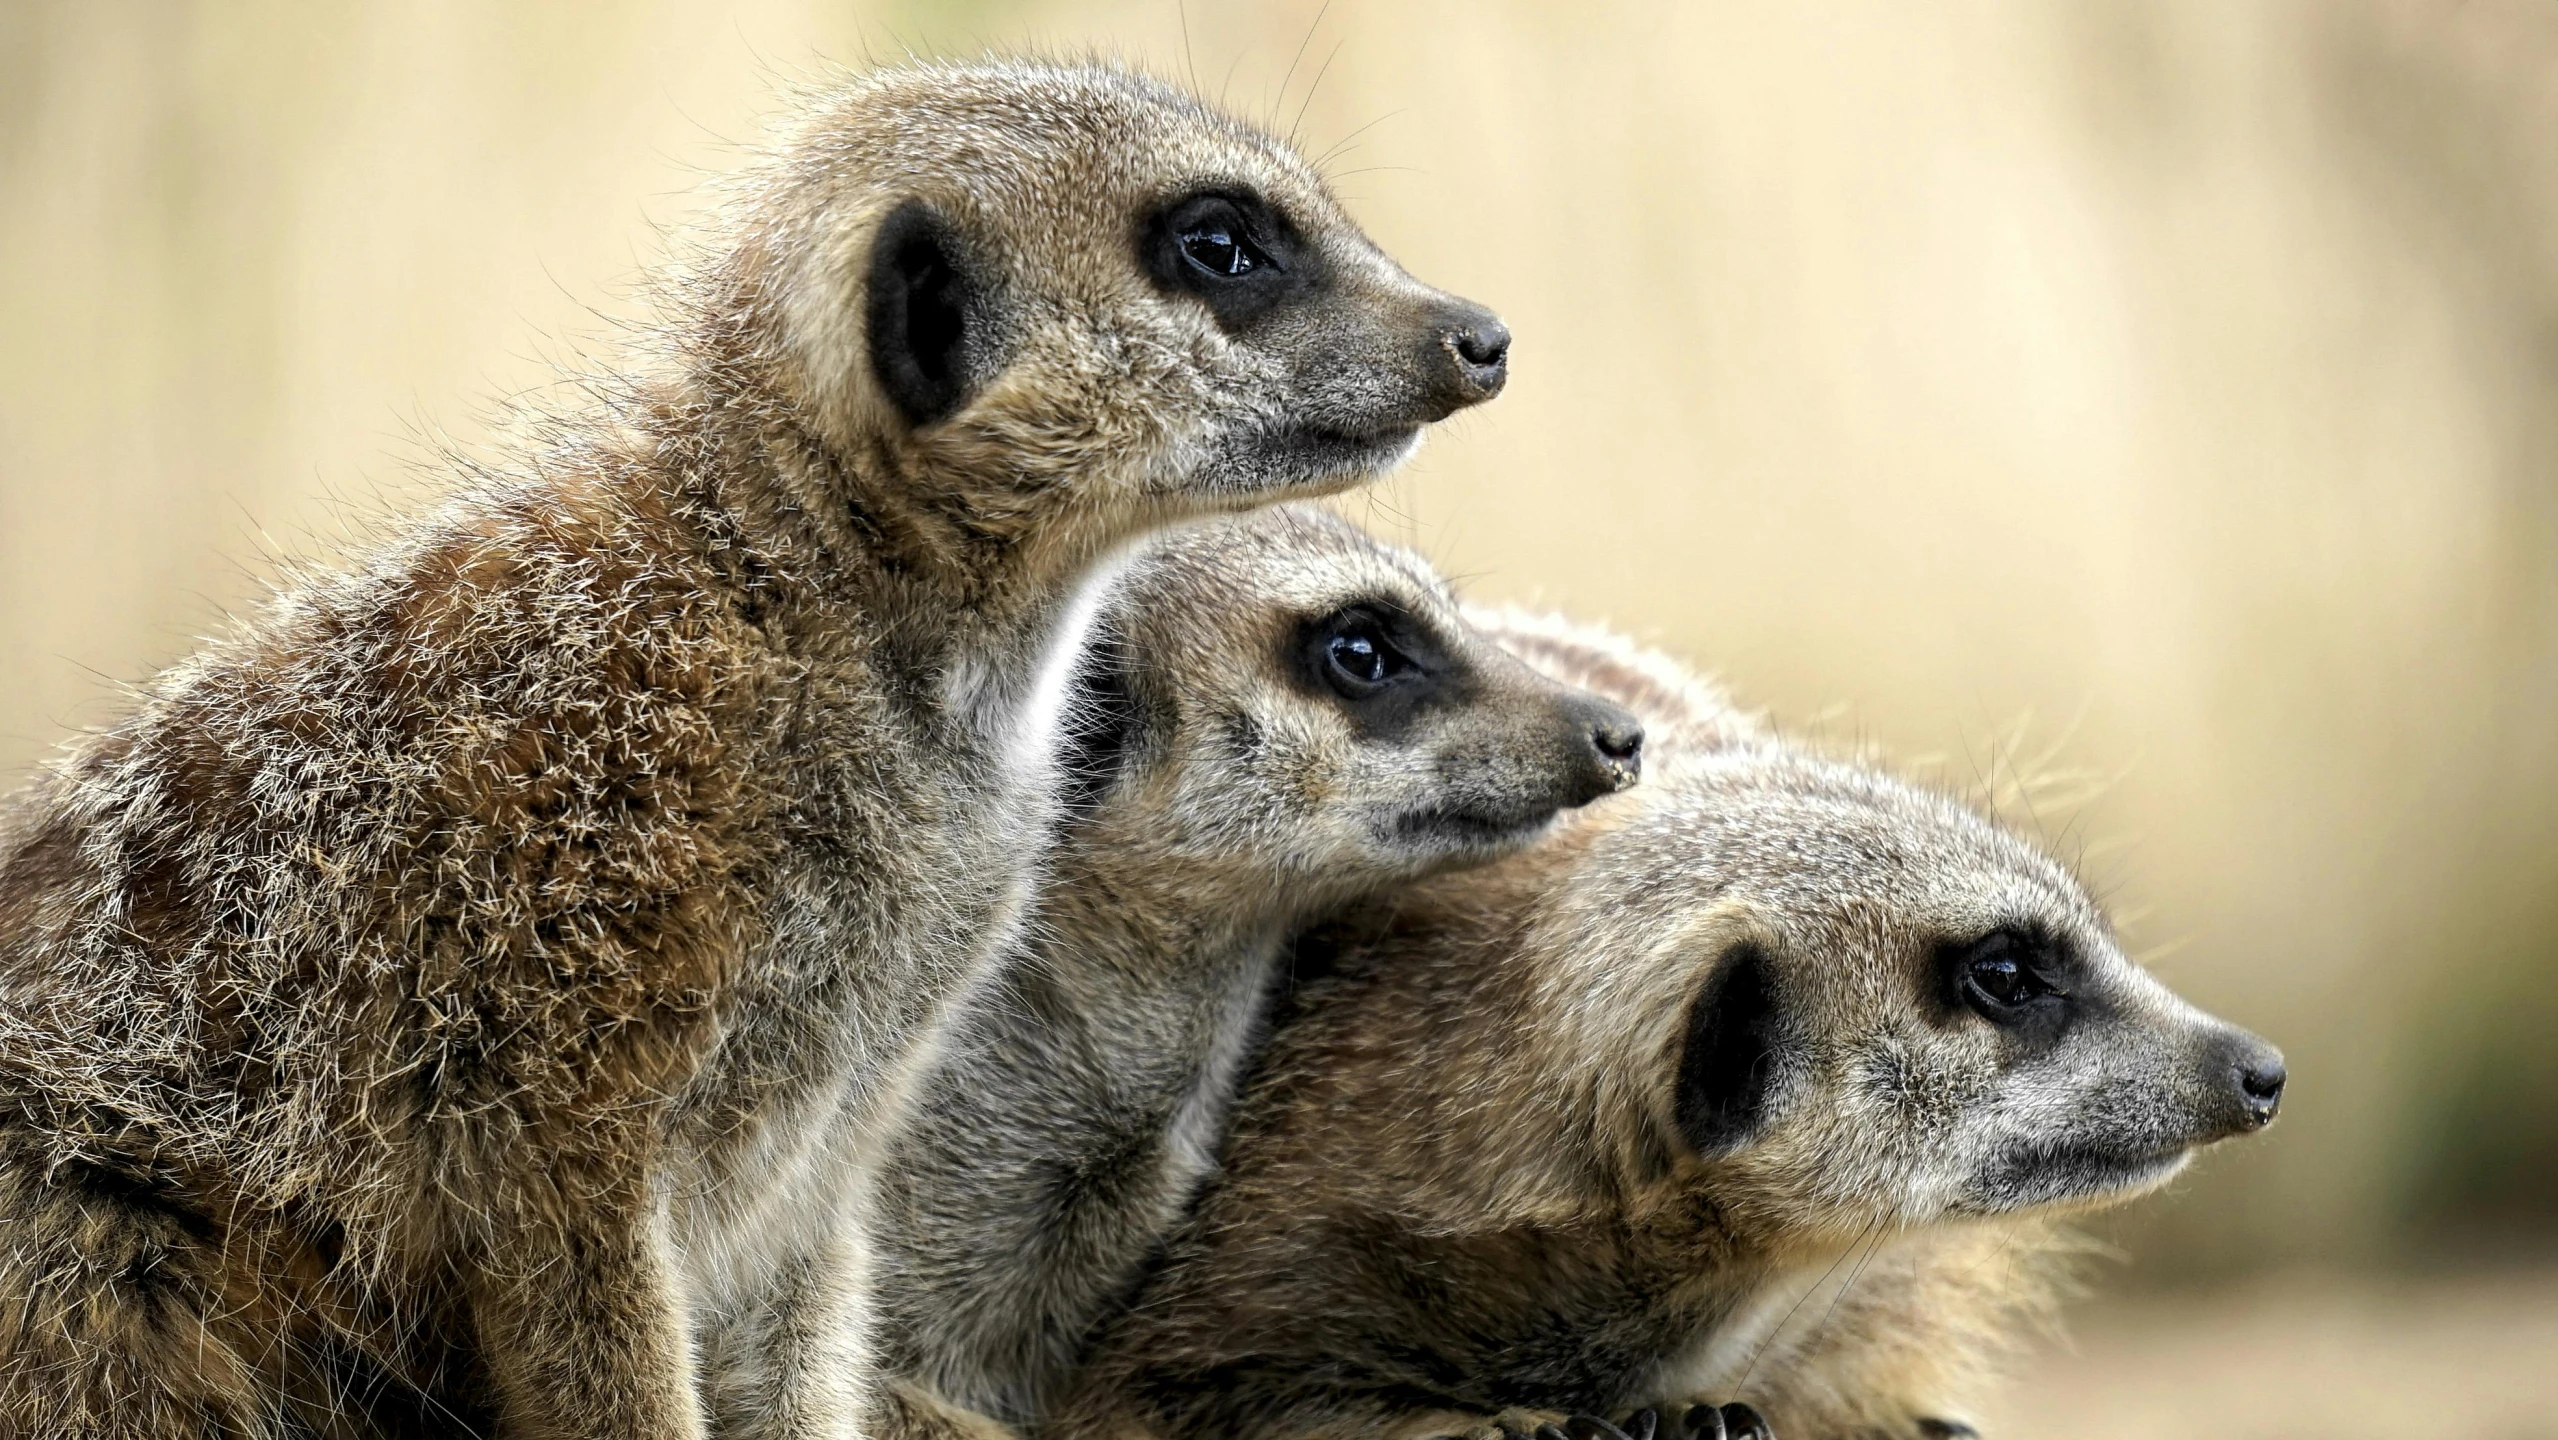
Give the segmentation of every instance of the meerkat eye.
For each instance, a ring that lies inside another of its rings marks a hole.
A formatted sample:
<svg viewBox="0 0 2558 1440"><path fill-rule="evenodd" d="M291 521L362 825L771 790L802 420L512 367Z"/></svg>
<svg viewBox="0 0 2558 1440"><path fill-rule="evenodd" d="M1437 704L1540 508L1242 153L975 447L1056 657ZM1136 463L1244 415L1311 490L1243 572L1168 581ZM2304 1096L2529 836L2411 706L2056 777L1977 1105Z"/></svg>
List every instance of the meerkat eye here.
<svg viewBox="0 0 2558 1440"><path fill-rule="evenodd" d="M1178 208L1171 223L1181 257L1198 273L1222 280L1240 278L1273 265L1271 258L1254 240L1247 222L1234 203L1220 196L1203 196Z"/></svg>
<svg viewBox="0 0 2558 1440"><path fill-rule="evenodd" d="M1324 680L1347 699L1365 699L1379 692L1397 678L1418 666L1386 637L1383 626L1372 617L1351 612L1337 618L1325 627L1318 649Z"/></svg>
<svg viewBox="0 0 2558 1440"><path fill-rule="evenodd" d="M1221 218L1202 222L1181 232L1179 242L1184 258L1201 271L1219 277L1239 277L1267 264L1268 260L1242 233L1240 226Z"/></svg>
<svg viewBox="0 0 2558 1440"><path fill-rule="evenodd" d="M1232 331L1302 294L1319 279L1321 268L1284 214L1247 191L1222 189L1191 193L1147 214L1138 236L1139 261L1159 287L1204 301L1222 326Z"/></svg>
<svg viewBox="0 0 2558 1440"><path fill-rule="evenodd" d="M1960 948L1956 956L1956 980L1961 996L1973 1010L1996 1023L2013 1023L2038 1001L2065 996L2066 992L2051 980L2045 948L2024 937L2002 929Z"/></svg>
<svg viewBox="0 0 2558 1440"><path fill-rule="evenodd" d="M1388 651L1379 639L1371 634L1356 633L1334 637L1329 646L1329 656L1336 669L1362 684L1379 684L1387 677Z"/></svg>
<svg viewBox="0 0 2558 1440"><path fill-rule="evenodd" d="M2014 1006L2053 992L2010 955L1980 956L1969 963L1968 982L1985 995L2004 1006Z"/></svg>

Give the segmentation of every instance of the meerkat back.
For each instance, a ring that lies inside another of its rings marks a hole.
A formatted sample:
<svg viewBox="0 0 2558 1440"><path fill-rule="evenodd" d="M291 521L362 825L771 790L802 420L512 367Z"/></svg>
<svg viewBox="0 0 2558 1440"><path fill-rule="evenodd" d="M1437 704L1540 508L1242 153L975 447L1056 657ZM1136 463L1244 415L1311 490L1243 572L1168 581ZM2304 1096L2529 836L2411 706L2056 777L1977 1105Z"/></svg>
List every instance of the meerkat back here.
<svg viewBox="0 0 2558 1440"><path fill-rule="evenodd" d="M962 1410L1018 1426L1039 1420L1093 1329L1125 1295L1214 1162L1228 1101L1258 1032L1285 936L1365 894L1509 855L1549 829L1557 814L1633 782L1642 733L1623 709L1540 677L1471 630L1429 567L1317 509L1285 507L1168 536L1137 554L1098 607L1066 718L1069 815L1017 955L921 1093L916 1121L887 1163L882 1211L882 1344L893 1379L876 1434L969 1430Z"/></svg>
<svg viewBox="0 0 2558 1440"><path fill-rule="evenodd" d="M505 461L334 574L297 583L240 633L160 676L128 720L76 745L12 809L0 847L0 1210L0 1431L33 1435L258 1437L344 1419L330 1354L437 1408L508 1435L849 1434L861 1378L857 1197L944 1015L1011 933L1048 816L1054 702L1095 562L1152 526L1352 485L1409 452L1424 426L1501 388L1508 337L1490 313L1416 283L1371 246L1286 146L1169 88L1110 67L980 63L880 71L814 97L667 286L669 313L591 410L550 417Z"/></svg>

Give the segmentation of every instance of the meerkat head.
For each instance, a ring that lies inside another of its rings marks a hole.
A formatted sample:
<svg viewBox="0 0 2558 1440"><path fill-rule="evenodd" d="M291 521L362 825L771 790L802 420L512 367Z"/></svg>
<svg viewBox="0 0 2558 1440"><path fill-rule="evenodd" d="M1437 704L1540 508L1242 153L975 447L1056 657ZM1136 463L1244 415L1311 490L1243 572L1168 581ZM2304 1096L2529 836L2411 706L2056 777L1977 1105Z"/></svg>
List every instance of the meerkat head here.
<svg viewBox="0 0 2558 1440"><path fill-rule="evenodd" d="M1135 556L1102 612L1085 655L1066 768L1078 786L1071 809L1114 844L1180 863L1187 875L1216 869L1294 903L1338 897L1344 889L1494 858L1533 841L1560 812L1634 784L1641 766L1642 728L1624 708L1543 677L1467 625L1442 581L1417 557L1379 544L1339 518L1313 507L1289 506L1176 531Z"/></svg>
<svg viewBox="0 0 2558 1440"><path fill-rule="evenodd" d="M1112 66L1008 63L923 64L865 75L822 104L754 183L732 272L739 318L783 405L829 460L886 494L861 499L908 510L873 522L1006 535L1071 519L1085 549L1180 514L1340 489L1400 460L1427 424L1497 394L1505 381L1509 333L1489 310L1418 283L1378 250L1343 212L1313 168L1281 142L1167 86Z"/></svg>
<svg viewBox="0 0 2558 1440"><path fill-rule="evenodd" d="M2201 1146L2261 1129L2275 1117L2286 1077L2280 1054L2260 1039L2189 1007L2127 958L2084 888L2050 858L1967 808L1874 772L1747 744L1686 762L1581 860L1567 930L1588 952L1649 957L1618 981L1663 997L1642 1008L1654 1026L1625 1083L1653 1133L1738 1221L1831 1238L1945 1218L2097 1204L2162 1184Z"/></svg>

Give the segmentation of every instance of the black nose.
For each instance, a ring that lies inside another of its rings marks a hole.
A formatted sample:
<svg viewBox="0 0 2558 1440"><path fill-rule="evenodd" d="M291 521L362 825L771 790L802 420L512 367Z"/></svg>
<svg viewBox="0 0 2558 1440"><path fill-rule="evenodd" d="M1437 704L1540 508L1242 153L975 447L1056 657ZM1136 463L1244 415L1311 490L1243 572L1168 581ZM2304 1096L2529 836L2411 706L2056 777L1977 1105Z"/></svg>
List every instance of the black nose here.
<svg viewBox="0 0 2558 1440"><path fill-rule="evenodd" d="M2259 1128L2271 1122L2277 1114L2287 1079L2287 1071L2280 1053L2259 1043L2260 1053L2243 1056L2237 1066L2238 1084L2254 1126Z"/></svg>
<svg viewBox="0 0 2558 1440"><path fill-rule="evenodd" d="M2206 1126L2214 1135L2249 1134L2270 1124L2277 1114L2287 1078L2282 1054L2259 1037L2234 1027L2219 1027L2205 1049L2196 1056L2203 1064L2199 1077L2207 1087Z"/></svg>
<svg viewBox="0 0 2558 1440"><path fill-rule="evenodd" d="M1510 331L1496 318L1487 316L1482 322L1454 332L1449 342L1460 360L1468 367L1475 384L1489 391L1497 391L1506 377L1506 360L1511 340Z"/></svg>
<svg viewBox="0 0 2558 1440"><path fill-rule="evenodd" d="M1575 748L1579 751L1565 799L1567 808L1631 787L1640 778L1643 732L1640 720L1622 708L1589 695L1575 695L1565 704L1565 720L1576 732Z"/></svg>
<svg viewBox="0 0 2558 1440"><path fill-rule="evenodd" d="M1491 311L1466 301L1452 301L1433 315L1434 378L1430 388L1436 403L1449 411L1489 400L1498 394L1506 382L1511 336L1506 326Z"/></svg>
<svg viewBox="0 0 2558 1440"><path fill-rule="evenodd" d="M1644 735L1640 723L1629 714L1614 719L1604 720L1594 725L1591 731L1592 743L1603 758L1628 770L1632 776L1639 776Z"/></svg>

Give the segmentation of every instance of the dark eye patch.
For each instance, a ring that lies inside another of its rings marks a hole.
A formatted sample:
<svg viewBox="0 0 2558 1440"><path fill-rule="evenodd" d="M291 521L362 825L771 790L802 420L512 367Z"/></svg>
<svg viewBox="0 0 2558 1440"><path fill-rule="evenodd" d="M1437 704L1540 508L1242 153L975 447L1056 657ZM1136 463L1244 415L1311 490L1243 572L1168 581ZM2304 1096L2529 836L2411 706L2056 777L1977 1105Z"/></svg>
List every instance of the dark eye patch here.
<svg viewBox="0 0 2558 1440"><path fill-rule="evenodd" d="M1462 701L1472 694L1470 674L1427 626L1390 598L1353 602L1299 627L1292 645L1292 665L1306 691L1338 700L1363 738L1392 740L1421 713L1441 701Z"/></svg>
<svg viewBox="0 0 2558 1440"><path fill-rule="evenodd" d="M2005 926L1967 942L1947 946L1941 958L1947 990L1956 1004L1995 1024L2012 1028L2055 1016L2070 1001L2069 968L2064 953L2049 937L2027 927Z"/></svg>
<svg viewBox="0 0 2558 1440"><path fill-rule="evenodd" d="M1307 291L1318 277L1314 254L1282 213L1248 190L1238 187L1218 187L1187 193L1152 211L1141 225L1137 244L1141 266L1160 288L1204 300L1224 330L1239 329Z"/></svg>

